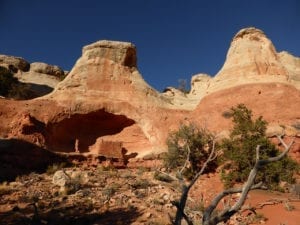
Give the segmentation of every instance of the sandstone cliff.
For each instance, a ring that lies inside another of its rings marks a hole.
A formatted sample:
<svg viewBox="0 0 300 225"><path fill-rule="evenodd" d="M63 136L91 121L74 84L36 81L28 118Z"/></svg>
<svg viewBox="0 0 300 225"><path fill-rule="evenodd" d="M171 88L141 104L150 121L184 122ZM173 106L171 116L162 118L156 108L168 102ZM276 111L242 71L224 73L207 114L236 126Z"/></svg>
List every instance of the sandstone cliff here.
<svg viewBox="0 0 300 225"><path fill-rule="evenodd" d="M234 37L227 54L225 63L219 72L214 77L208 78L203 78L199 79L199 75L197 75L192 79L192 90L191 95L197 95L199 99L203 97L207 94L220 90L233 87L238 85L254 83L263 83L278 82L293 85L300 90L300 70L300 58L292 56L292 55L286 52L277 53L273 44L261 30L251 27L240 30ZM193 87L202 87L199 89Z"/></svg>
<svg viewBox="0 0 300 225"><path fill-rule="evenodd" d="M217 133L221 132L225 135L230 126L230 121L222 116L225 111L239 103L244 103L252 109L256 115L263 115L273 128L284 127L271 132L282 132L289 136L299 136L299 131L292 126L300 122L299 108L300 104L299 77L299 59L285 53L277 53L274 46L261 30L253 28L242 29L234 38L228 52L226 61L218 74L213 78L204 74L200 74L192 78L192 89L190 93L186 94L169 87L165 93L160 93L148 85L143 79L137 68L137 58L135 45L129 43L110 41L100 41L84 47L81 56L66 78L55 86L55 90L50 94L33 100L20 102L0 99L0 135L5 138L10 137L19 138L43 147L49 150L63 152L102 153L109 158L109 151L119 151L111 154L112 158L117 155L133 154L142 157L147 154L161 152L166 150L166 139L169 132L177 128L180 123L188 121L197 123L206 126ZM293 149L293 154L300 154L299 144Z"/></svg>
<svg viewBox="0 0 300 225"><path fill-rule="evenodd" d="M136 50L134 44L109 41L100 41L83 48L82 56L78 60L70 73L63 81L59 83L51 94L31 101L29 105L18 102L16 108L22 108L14 117L10 125L3 130L9 131L8 136L14 137L18 136L30 141L34 141L53 151L75 152L75 143L78 142L78 151L83 152L99 152L99 142L121 142L124 149L129 153L136 152L142 155L152 151L159 152L165 150L165 141L169 130L177 126L177 121L182 119L184 111L176 108L167 97L159 93L147 84L139 73L136 66ZM14 110L7 106L1 110L6 111L6 115ZM39 126L40 130L35 129Z"/></svg>

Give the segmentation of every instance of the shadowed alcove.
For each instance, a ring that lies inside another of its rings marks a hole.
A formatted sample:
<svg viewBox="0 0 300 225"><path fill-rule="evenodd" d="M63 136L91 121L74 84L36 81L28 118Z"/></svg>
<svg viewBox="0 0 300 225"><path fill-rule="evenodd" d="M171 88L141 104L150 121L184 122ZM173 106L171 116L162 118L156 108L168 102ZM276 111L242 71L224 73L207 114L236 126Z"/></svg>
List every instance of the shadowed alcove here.
<svg viewBox="0 0 300 225"><path fill-rule="evenodd" d="M74 152L76 147L75 146L76 141L80 152L88 152L89 146L93 145L98 137L109 135L113 135L119 133L126 127L133 125L135 122L123 115L117 115L110 113L106 112L103 110L98 110L98 111L85 114L75 114L59 122L50 124L47 125L45 134L46 142L47 149L54 151L61 152Z"/></svg>

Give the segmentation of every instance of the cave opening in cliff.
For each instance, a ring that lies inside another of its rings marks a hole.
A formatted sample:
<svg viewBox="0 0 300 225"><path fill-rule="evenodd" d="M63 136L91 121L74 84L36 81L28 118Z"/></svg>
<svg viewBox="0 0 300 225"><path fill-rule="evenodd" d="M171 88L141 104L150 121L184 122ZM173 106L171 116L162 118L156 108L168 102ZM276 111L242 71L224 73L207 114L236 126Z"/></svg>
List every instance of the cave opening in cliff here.
<svg viewBox="0 0 300 225"><path fill-rule="evenodd" d="M55 123L48 124L46 130L46 145L48 150L59 152L75 152L77 148L79 152L89 152L89 146L93 145L99 137L116 134L122 131L126 127L133 125L135 122L123 115L117 115L107 112L103 110L98 111L85 114L76 114L72 115L68 118L66 118L59 122Z"/></svg>

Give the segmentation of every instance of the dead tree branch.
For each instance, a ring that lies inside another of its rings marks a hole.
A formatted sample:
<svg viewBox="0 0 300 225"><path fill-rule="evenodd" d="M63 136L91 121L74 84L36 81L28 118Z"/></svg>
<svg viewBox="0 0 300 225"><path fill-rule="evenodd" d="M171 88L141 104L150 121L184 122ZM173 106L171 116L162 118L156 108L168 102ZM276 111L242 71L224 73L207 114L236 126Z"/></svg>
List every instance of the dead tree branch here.
<svg viewBox="0 0 300 225"><path fill-rule="evenodd" d="M229 193L235 191L231 189L228 193L228 190L223 192L216 197L205 211L202 219L203 225L215 225L220 222L224 222L228 220L233 215L239 211L245 202L248 192L252 189L260 187L253 184L256 176L260 168L270 163L281 160L288 152L295 141L293 139L290 144L286 145L279 135L278 138L285 148L285 150L279 155L275 157L271 157L267 159L259 159L259 154L260 146L258 145L256 149L256 162L249 174L247 181L239 192L241 192L241 195L237 202L230 208L224 210L219 214L215 216L212 216L212 212L213 212L220 201Z"/></svg>
<svg viewBox="0 0 300 225"><path fill-rule="evenodd" d="M184 210L188 196L189 192L191 188L202 174L205 170L208 164L209 163L215 159L215 144L217 143L213 139L211 151L209 156L207 160L205 161L200 170L195 176L189 184L187 186L182 180L182 192L180 200L174 204L177 208L176 216L175 217L175 221L172 223L175 225L181 225L182 218L183 219L185 219L188 224L191 225L193 224L188 217L184 212ZM188 149L190 151L189 146ZM182 169L181 172L183 171Z"/></svg>
<svg viewBox="0 0 300 225"><path fill-rule="evenodd" d="M187 147L188 152L186 160L183 167L182 168L179 172L179 174L182 174L184 170L188 165L190 160L190 148L188 144Z"/></svg>

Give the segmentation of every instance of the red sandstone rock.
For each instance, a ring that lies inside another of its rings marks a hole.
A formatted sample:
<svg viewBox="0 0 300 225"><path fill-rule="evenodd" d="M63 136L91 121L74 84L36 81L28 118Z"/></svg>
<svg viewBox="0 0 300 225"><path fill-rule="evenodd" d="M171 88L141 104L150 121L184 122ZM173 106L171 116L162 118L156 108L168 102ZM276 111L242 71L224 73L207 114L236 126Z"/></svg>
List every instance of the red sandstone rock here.
<svg viewBox="0 0 300 225"><path fill-rule="evenodd" d="M139 158L151 153L159 153L166 150L166 139L170 131L177 129L179 124L188 121L200 124L218 133L224 133L231 127L231 121L223 117L222 113L239 103L243 103L253 110L255 116L262 115L272 126L279 125L290 127L300 120L299 108L300 104L300 92L288 79L292 66L288 70L282 65L283 60L277 61L275 49L270 42L261 31L251 28L239 32L235 37L223 68L215 79L203 76L194 79L193 91L186 96L178 93L171 88L172 93L161 94L149 86L143 79L136 66L136 50L132 44L112 41L100 41L84 47L82 56L78 60L66 79L58 84L53 92L46 96L29 101L18 102L0 99L0 136L5 137L13 137L37 144L37 138L40 145L51 151L66 152L92 152L104 154L109 158L109 150L112 157L120 154L120 149L126 149L128 154L137 153ZM270 62L270 69L256 68L247 72L251 66L259 61ZM254 49L240 62L233 60L240 58L235 55L237 50L247 52L250 47ZM261 51L255 44L268 43ZM234 72L239 79L227 86L232 80ZM298 136L300 131L294 130L294 135ZM267 81L260 78L268 77ZM203 85L196 82L206 82ZM108 143L114 143L110 148ZM222 88L219 84L226 84ZM180 100L175 98L180 95ZM104 139L106 144L101 144ZM238 46L243 43L244 47ZM196 90L203 88L207 90ZM256 82L251 82L255 78Z"/></svg>

